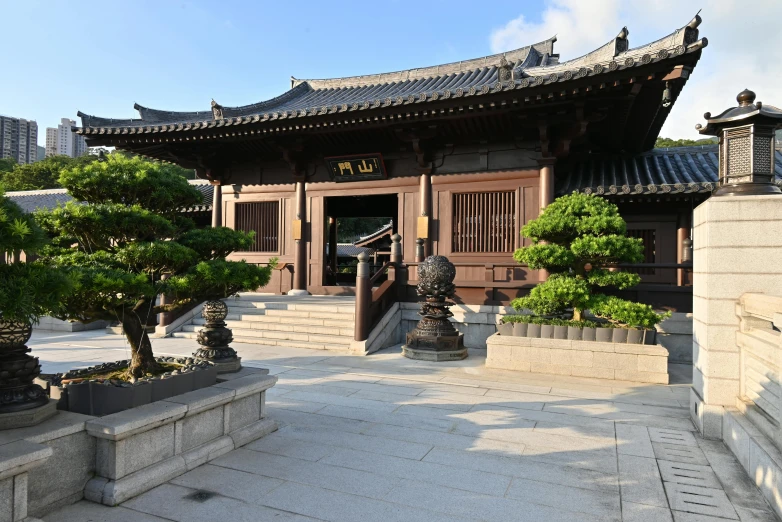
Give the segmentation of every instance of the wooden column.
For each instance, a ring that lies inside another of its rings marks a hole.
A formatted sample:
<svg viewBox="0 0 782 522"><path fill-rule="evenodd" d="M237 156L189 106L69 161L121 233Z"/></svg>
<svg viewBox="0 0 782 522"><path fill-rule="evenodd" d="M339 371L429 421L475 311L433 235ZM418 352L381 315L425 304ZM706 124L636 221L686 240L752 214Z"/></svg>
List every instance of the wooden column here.
<svg viewBox="0 0 782 522"><path fill-rule="evenodd" d="M222 193L221 186L220 182L213 182L212 221L212 227L214 228L223 226L222 217Z"/></svg>
<svg viewBox="0 0 782 522"><path fill-rule="evenodd" d="M684 240L690 237L691 229L691 212L688 210L680 212L678 219L676 240L677 238L677 262L681 264L684 260ZM687 283L684 269L677 269L677 286L683 286Z"/></svg>
<svg viewBox="0 0 782 522"><path fill-rule="evenodd" d="M306 214L306 193L305 180L296 180L295 191L295 223L293 229L295 246L294 247L294 269L293 288L288 295L307 295L307 271Z"/></svg>
<svg viewBox="0 0 782 522"><path fill-rule="evenodd" d="M554 201L554 168L555 158L540 158L538 162L540 169L539 202L541 211ZM539 278L541 282L546 281L549 275L547 270L541 269L539 272Z"/></svg>
<svg viewBox="0 0 782 522"><path fill-rule="evenodd" d="M555 158L542 158L537 161L540 167L540 184L539 188L540 208L543 209L554 201L554 168Z"/></svg>
<svg viewBox="0 0 782 522"><path fill-rule="evenodd" d="M420 215L428 217L428 226L426 232L426 238L424 238L424 255L427 256L432 255L431 240L432 201L432 194L431 175L428 173L422 173L420 176L420 206Z"/></svg>
<svg viewBox="0 0 782 522"><path fill-rule="evenodd" d="M337 222L336 218L330 216L328 219L329 227L329 267L336 278L337 268Z"/></svg>

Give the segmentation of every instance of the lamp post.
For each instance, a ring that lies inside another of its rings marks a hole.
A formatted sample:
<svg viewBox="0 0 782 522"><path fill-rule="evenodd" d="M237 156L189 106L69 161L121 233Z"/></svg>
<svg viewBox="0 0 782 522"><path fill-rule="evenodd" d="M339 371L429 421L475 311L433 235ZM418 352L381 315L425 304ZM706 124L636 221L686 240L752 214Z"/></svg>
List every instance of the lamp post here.
<svg viewBox="0 0 782 522"><path fill-rule="evenodd" d="M760 102L755 102L756 94L752 91L746 89L737 95L738 106L729 109L714 117L708 112L703 115L707 121L706 126L696 125L696 129L703 135L719 136L719 184L714 196L764 195L782 194L782 190L775 182L775 130L782 125L782 110L772 106L765 106Z"/></svg>

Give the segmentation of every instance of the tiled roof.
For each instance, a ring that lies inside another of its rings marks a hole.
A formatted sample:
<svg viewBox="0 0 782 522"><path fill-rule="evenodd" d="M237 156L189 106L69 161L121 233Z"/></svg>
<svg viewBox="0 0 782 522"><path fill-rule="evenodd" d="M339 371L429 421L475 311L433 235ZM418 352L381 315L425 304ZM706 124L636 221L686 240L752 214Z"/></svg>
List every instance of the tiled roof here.
<svg viewBox="0 0 782 522"><path fill-rule="evenodd" d="M666 194L710 192L717 187L718 177L718 144L705 146L656 149L635 156L593 156L568 166L565 173L557 178L556 193L562 195L576 191L601 195ZM782 185L782 152L775 151L775 166L777 183Z"/></svg>
<svg viewBox="0 0 782 522"><path fill-rule="evenodd" d="M360 247L353 244L345 243L337 243L337 257L357 257L360 253L364 252L371 256L375 251L375 249L364 247ZM326 248L326 256L329 252L329 246L327 243Z"/></svg>
<svg viewBox="0 0 782 522"><path fill-rule="evenodd" d="M701 19L697 15L690 23L665 37L646 45L629 49L628 30L624 27L617 36L603 46L581 57L560 63L559 56L553 53L555 38L507 52L476 59L436 66L389 73L322 80L291 80L292 88L281 96L262 102L239 107L224 107L214 104L213 110L190 112L163 111L135 105L141 119L118 120L79 113L83 127L77 131L84 135L154 133L190 130L357 111L433 102L444 99L477 96L517 89L527 89L630 69L666 60L675 62L677 56L698 51L707 45L707 39L698 39L698 29Z"/></svg>
<svg viewBox="0 0 782 522"><path fill-rule="evenodd" d="M44 210L54 209L59 205L63 205L73 200L64 188L52 189L24 191L13 191L5 193L8 198L19 205L24 212L31 213L39 209ZM203 199L202 205L185 210L188 212L211 211L213 196L213 187L205 180L188 180L188 182L202 193Z"/></svg>

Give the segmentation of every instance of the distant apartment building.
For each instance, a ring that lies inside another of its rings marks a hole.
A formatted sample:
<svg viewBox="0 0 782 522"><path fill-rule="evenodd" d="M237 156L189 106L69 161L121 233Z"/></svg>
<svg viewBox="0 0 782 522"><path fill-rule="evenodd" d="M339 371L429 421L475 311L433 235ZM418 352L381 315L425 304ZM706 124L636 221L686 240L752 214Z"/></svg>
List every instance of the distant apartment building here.
<svg viewBox="0 0 782 522"><path fill-rule="evenodd" d="M0 159L12 158L19 164L34 163L37 159L37 147L38 127L36 122L24 119L4 116L0 115Z"/></svg>
<svg viewBox="0 0 782 522"><path fill-rule="evenodd" d="M84 155L89 151L84 137L72 132L72 127L76 125L76 122L67 118L63 118L57 128L47 128L46 133L46 157L57 155L66 155L72 157L78 157Z"/></svg>

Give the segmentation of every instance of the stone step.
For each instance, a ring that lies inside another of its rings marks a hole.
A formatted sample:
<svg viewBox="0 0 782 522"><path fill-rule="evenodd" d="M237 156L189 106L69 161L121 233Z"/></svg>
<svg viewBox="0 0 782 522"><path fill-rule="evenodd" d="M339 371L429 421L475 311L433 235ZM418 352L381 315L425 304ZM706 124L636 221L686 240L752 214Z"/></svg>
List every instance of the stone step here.
<svg viewBox="0 0 782 522"><path fill-rule="evenodd" d="M334 344L319 342L296 341L288 340L267 339L256 337L245 337L235 336L233 342L235 343L256 344L266 346L282 346L287 347L338 351L347 353L349 345L341 344ZM173 338L196 339L198 333L181 331L172 334Z"/></svg>
<svg viewBox="0 0 782 522"><path fill-rule="evenodd" d="M354 333L354 327L352 323L350 324L341 323L337 325L331 325L327 326L306 324L290 324L270 322L257 322L245 320L226 320L225 322L227 327L233 329L246 329L270 331L302 333L309 334L335 335L352 337ZM199 328L206 324L204 319L195 319L191 325L184 325L189 328Z"/></svg>
<svg viewBox="0 0 782 522"><path fill-rule="evenodd" d="M348 319L353 320L354 314L352 313L340 312L336 310L310 311L279 309L262 309L251 307L239 307L229 306L229 314L258 315L273 317L311 318L316 319Z"/></svg>
<svg viewBox="0 0 782 522"><path fill-rule="evenodd" d="M254 338L269 339L287 341L298 341L338 345L339 344L349 346L353 339L352 332L345 335L333 335L309 333L284 331L253 329L251 328L232 328L234 338ZM182 331L196 333L204 327L197 325L184 325Z"/></svg>
<svg viewBox="0 0 782 522"><path fill-rule="evenodd" d="M299 325L323 326L352 328L354 324L352 316L345 316L337 315L337 319L328 319L301 317L273 316L269 316L261 314L251 314L229 313L226 318L227 321L233 321L257 323ZM193 324L203 324L206 322L201 318L197 318L193 320Z"/></svg>
<svg viewBox="0 0 782 522"><path fill-rule="evenodd" d="M224 300L230 309L255 309L278 312L288 311L295 312L314 312L329 313L354 314L355 310L355 304L326 303L322 304L309 304L289 303L269 302L249 301L238 299L228 299Z"/></svg>

